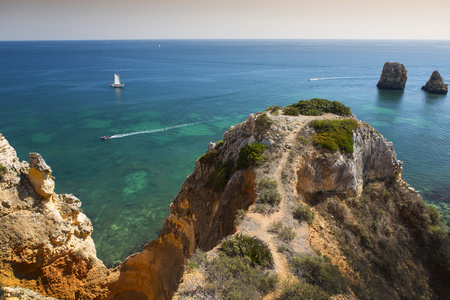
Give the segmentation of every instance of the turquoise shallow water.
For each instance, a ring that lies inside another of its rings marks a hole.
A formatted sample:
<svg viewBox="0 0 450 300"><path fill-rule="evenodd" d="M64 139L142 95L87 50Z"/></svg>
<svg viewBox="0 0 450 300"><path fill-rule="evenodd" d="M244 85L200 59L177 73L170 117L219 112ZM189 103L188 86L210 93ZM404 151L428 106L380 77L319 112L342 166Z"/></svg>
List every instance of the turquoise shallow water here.
<svg viewBox="0 0 450 300"><path fill-rule="evenodd" d="M223 41L145 40L141 41L86 41L0 42L0 131L17 151L21 160L28 160L28 152L40 152L54 171L57 193L73 193L83 201L83 210L95 224L93 236L99 256L108 265L116 264L157 236L164 219L168 214L167 208L187 175L192 172L195 160L205 152L210 141L218 141L230 126L245 120L250 113L263 110L272 104L283 105L314 97L340 101L349 106L358 118L369 122L389 140L393 141L399 159L404 161L404 178L422 193L427 201L437 205L450 224L450 181L450 100L447 95L431 95L419 90L436 68L443 77L450 77L450 41L327 41L315 40L261 41L229 40ZM401 61L408 69L408 80L405 91L381 91L375 88L385 61ZM118 69L125 89L111 89L109 85ZM108 141L100 141L102 135L120 135Z"/></svg>

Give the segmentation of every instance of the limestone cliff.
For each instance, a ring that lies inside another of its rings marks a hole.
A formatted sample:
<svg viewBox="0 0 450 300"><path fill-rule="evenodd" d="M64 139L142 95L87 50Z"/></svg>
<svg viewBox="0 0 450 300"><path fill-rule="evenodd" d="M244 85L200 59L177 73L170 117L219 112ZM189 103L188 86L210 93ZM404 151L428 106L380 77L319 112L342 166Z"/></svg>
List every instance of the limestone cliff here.
<svg viewBox="0 0 450 300"><path fill-rule="evenodd" d="M311 293L311 298L362 299L447 299L450 294L448 282L450 275L450 234L442 228L438 213L427 206L416 191L401 179L402 163L397 160L393 145L368 124L350 115L344 116L328 113L318 116L290 116L265 112L250 115L246 121L230 128L219 142L210 144L206 153L197 160L193 173L187 177L169 208L170 213L164 224L158 239L147 244L141 252L130 256L114 270L108 270L96 259L94 246L90 235L92 228L89 221L79 209L80 201L71 195L56 195L53 191L54 182L49 168L38 154L31 154L30 163L19 163L14 150L0 137L0 161L7 169L1 180L2 218L2 268L0 282L4 285L19 285L60 299L172 299L233 299L227 293L237 286L239 295L247 299L289 299L286 293ZM269 250L271 259L268 270L253 266L249 259L238 262L247 266L246 274L231 285L214 285L222 278L215 258L224 256L220 247L225 237L255 237ZM297 267L300 256L320 263L320 268L331 270L333 275L314 283L315 275L308 279L304 275L311 268ZM197 248L207 252L200 263L189 262L195 272L184 267ZM258 285L252 272L267 274L260 292L246 288ZM336 108L341 106L322 100L313 102ZM16 226L18 218L23 219L26 231ZM214 272L204 271L215 266ZM324 129L338 131L322 133Z"/></svg>
<svg viewBox="0 0 450 300"><path fill-rule="evenodd" d="M443 79L437 70L435 70L430 77L430 79L426 82L425 86L422 86L422 90L424 90L430 93L439 94L446 94L448 91L448 84L444 83Z"/></svg>
<svg viewBox="0 0 450 300"><path fill-rule="evenodd" d="M0 283L4 286L20 286L30 288L42 294L64 299L91 299L103 294L106 290L98 280L104 281L107 270L97 258L94 243L91 237L93 229L91 222L81 210L81 203L79 199L70 194L59 195L54 192L54 179L51 175L51 169L38 153L30 153L30 162L19 162L15 151L1 134L0 136L0 162L3 170L0 180L0 265Z"/></svg>
<svg viewBox="0 0 450 300"><path fill-rule="evenodd" d="M392 63L390 62L386 62L383 67L382 73L378 82L377 87L383 89L404 90L407 79L407 71L403 64L396 62Z"/></svg>

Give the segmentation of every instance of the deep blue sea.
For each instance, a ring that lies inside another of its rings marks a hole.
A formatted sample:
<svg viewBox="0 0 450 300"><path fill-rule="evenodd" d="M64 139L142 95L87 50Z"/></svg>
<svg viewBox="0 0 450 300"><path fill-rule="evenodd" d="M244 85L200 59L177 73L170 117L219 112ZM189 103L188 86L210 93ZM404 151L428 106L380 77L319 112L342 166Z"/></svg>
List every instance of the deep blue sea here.
<svg viewBox="0 0 450 300"><path fill-rule="evenodd" d="M56 176L56 193L72 193L81 199L83 209L94 224L93 236L100 259L110 266L116 264L132 253L139 251L145 243L157 237L171 202L178 192L185 177L193 171L195 160L205 152L210 141L218 141L230 126L245 120L250 113L261 111L273 104L284 106L301 100L317 97L340 101L351 108L358 118L368 122L393 143L400 160L404 161L403 178L422 193L426 201L437 206L450 224L450 96L428 94L421 89L435 69L450 79L450 41L375 41L311 40L132 40L128 41L52 41L0 42L0 131L17 151L21 160L28 160L28 152L40 152ZM385 61L402 62L408 70L408 79L405 91L381 91L376 88ZM119 71L124 89L109 88L115 71ZM118 137L107 141L99 140L104 134Z"/></svg>

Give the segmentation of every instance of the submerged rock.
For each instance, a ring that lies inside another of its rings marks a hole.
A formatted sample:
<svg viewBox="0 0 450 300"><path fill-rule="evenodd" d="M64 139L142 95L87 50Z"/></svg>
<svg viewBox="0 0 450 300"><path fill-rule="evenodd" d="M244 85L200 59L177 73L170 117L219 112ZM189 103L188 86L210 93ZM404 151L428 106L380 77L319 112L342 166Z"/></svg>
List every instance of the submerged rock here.
<svg viewBox="0 0 450 300"><path fill-rule="evenodd" d="M439 94L446 94L448 91L448 84L443 83L443 79L437 70L435 70L430 77L430 78L425 85L426 86L422 86L422 90L424 90L430 93Z"/></svg>
<svg viewBox="0 0 450 300"><path fill-rule="evenodd" d="M403 64L396 62L390 63L392 62L386 62L383 67L382 73L379 81L377 85L378 88L383 89L404 90L407 79L407 71Z"/></svg>

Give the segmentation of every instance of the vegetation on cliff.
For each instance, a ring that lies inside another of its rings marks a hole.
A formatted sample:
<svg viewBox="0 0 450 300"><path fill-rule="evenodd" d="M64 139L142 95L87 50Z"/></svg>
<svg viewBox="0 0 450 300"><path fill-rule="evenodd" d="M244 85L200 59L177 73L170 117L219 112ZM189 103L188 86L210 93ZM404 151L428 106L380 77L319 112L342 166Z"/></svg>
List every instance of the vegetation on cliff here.
<svg viewBox="0 0 450 300"><path fill-rule="evenodd" d="M450 276L450 232L446 231L439 219L439 213L424 202L422 198L399 182L389 180L382 182L378 181L369 184L365 187L362 195L358 197L339 198L334 196L322 199L315 206L315 210L329 223L340 248L354 270L358 272L359 280L351 280L348 285L359 299L371 299L392 298L394 294L402 298L426 299L431 297L430 291L427 286L435 287L435 292L443 298L450 291L441 290Z"/></svg>
<svg viewBox="0 0 450 300"><path fill-rule="evenodd" d="M0 181L6 173L6 171L7 171L5 166L2 166L4 165L0 163Z"/></svg>
<svg viewBox="0 0 450 300"><path fill-rule="evenodd" d="M273 258L269 248L263 241L257 238L246 235L236 235L223 241L217 256L209 259L201 250L197 250L188 262L188 270L192 271L199 270L205 279L202 286L191 289L187 286L179 292L179 298L184 299L189 299L194 295L203 299L218 299L245 300L262 299L263 296L274 290L278 281L278 277L271 269L273 265Z"/></svg>
<svg viewBox="0 0 450 300"><path fill-rule="evenodd" d="M263 161L265 158L262 153L267 146L268 145L257 143L253 143L243 147L240 152L237 161L237 168L240 169L248 168L249 167L257 164Z"/></svg>
<svg viewBox="0 0 450 300"><path fill-rule="evenodd" d="M340 102L336 101L332 101L325 99L314 98L309 100L301 100L297 103L292 104L287 106L283 109L283 113L286 115L298 116L299 114L304 115L313 116L317 116L321 115L325 113L333 113L338 115L347 116L351 114L350 108L346 106Z"/></svg>
<svg viewBox="0 0 450 300"><path fill-rule="evenodd" d="M313 141L315 146L329 149L332 152L339 150L345 153L353 153L353 130L358 127L357 121L350 119L345 119L341 120L314 120L309 123L315 129L317 133L313 137Z"/></svg>

